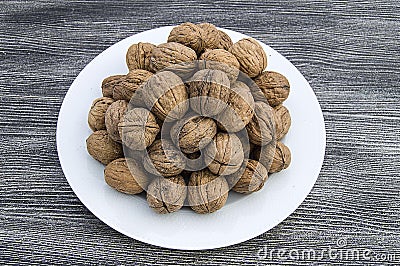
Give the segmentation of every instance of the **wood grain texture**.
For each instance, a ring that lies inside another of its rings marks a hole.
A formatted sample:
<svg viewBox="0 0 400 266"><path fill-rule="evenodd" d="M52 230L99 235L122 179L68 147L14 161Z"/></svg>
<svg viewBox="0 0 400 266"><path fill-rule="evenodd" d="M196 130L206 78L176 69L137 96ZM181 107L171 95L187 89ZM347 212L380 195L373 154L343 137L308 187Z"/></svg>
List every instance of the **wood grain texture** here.
<svg viewBox="0 0 400 266"><path fill-rule="evenodd" d="M28 265L47 264L120 264L255 265L265 264L272 265L399 265L400 257L400 4L398 0L274 1L166 1L97 1L0 1L0 225L0 263ZM319 178L313 190L300 207L282 223L268 232L244 243L225 248L197 252L169 250L148 245L129 238L113 230L92 215L75 196L64 177L58 161L55 138L57 116L64 96L75 77L96 55L114 43L133 34L161 26L176 24L184 21L201 22L205 21L252 36L266 43L284 55L299 68L314 89L323 110L327 132L327 145L325 161ZM394 254L396 258L331 258L326 254L321 258L284 258L264 256L261 249L302 249L313 248L318 252L329 247L336 248L337 239L346 238L348 248L371 249L373 254Z"/></svg>

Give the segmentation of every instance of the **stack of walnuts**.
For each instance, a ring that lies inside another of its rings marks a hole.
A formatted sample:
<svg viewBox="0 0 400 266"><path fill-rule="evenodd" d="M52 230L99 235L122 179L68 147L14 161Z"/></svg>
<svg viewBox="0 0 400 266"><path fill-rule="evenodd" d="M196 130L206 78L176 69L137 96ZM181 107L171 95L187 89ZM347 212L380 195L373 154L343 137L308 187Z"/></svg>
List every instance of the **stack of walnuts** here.
<svg viewBox="0 0 400 266"><path fill-rule="evenodd" d="M289 96L290 86L288 80L279 73L265 70L267 66L267 56L258 42L250 38L242 39L233 44L228 35L209 23L196 24L184 23L173 28L165 44L135 43L127 50L126 61L129 73L125 75L116 75L105 78L102 84L102 97L94 100L88 116L88 123L93 132L86 141L89 154L95 159L105 165L104 176L107 184L118 191L129 194L138 194L145 191L149 206L158 213L170 213L176 211L188 204L196 213L211 213L223 207L227 200L229 191L247 194L260 190L271 173L279 172L289 166L291 158L290 150L280 141L287 133L291 124L289 110L281 104Z"/></svg>

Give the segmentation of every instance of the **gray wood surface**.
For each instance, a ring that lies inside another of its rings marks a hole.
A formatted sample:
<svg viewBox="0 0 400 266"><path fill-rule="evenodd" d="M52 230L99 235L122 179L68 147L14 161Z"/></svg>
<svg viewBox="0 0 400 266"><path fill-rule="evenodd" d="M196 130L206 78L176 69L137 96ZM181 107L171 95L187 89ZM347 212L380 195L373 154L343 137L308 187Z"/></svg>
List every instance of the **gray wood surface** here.
<svg viewBox="0 0 400 266"><path fill-rule="evenodd" d="M400 43L400 2L396 0L378 1L345 0L341 1L210 1L169 1L127 1L0 1L0 263L25 265L46 264L181 264L218 265L222 264L343 265L400 265L400 259ZM323 110L327 132L327 147L324 165L315 187L301 206L277 227L251 240L231 247L202 251L178 251L155 247L129 238L111 229L88 211L73 193L64 176L58 161L55 138L57 115L65 94L76 76L96 55L114 43L133 34L160 26L176 24L185 21L200 22L205 21L252 36L268 44L281 53L297 66L313 87ZM342 246L345 251L353 249L370 250L369 255L356 257L330 254L322 251ZM295 254L309 248L315 249L318 256L314 258ZM276 251L266 255L264 246L268 252L272 249L287 249L293 257L280 256Z"/></svg>

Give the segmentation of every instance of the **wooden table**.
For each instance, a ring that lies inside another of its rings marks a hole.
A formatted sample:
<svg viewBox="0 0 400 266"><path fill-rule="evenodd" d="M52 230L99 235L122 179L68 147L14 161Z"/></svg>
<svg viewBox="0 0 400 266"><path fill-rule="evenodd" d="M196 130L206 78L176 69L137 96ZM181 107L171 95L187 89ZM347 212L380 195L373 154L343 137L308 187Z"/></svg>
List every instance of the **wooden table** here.
<svg viewBox="0 0 400 266"><path fill-rule="evenodd" d="M377 1L346 0L342 1L279 1L264 3L257 1L169 1L129 1L0 1L0 163L0 261L27 265L44 264L188 264L210 265L229 264L337 265L400 264L400 64L400 4L397 0ZM162 26L177 24L185 21L214 23L218 26L238 31L263 41L287 57L303 73L316 93L324 114L327 133L327 145L324 165L315 187L301 206L277 227L249 241L230 247L213 250L186 252L155 247L129 238L111 229L88 211L71 190L64 176L58 161L55 135L58 112L69 86L82 69L99 53L116 42L138 32ZM317 256L307 256L304 250L313 249ZM359 250L359 258L350 255L353 250Z"/></svg>

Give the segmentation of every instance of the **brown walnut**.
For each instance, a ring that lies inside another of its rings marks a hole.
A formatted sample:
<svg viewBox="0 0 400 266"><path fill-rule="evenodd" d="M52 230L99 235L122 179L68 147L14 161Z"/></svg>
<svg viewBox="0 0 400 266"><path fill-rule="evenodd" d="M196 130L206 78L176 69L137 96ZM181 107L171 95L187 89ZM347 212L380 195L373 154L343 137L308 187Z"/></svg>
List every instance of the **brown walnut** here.
<svg viewBox="0 0 400 266"><path fill-rule="evenodd" d="M220 209L224 206L226 202L228 197L229 187L227 182L224 177L219 177L210 172L208 169L204 169L204 170L193 172L190 177L188 184L188 202L191 208L196 212L202 214L208 213L212 213Z"/></svg>
<svg viewBox="0 0 400 266"><path fill-rule="evenodd" d="M104 97L108 97L112 98L113 96L114 86L120 82L125 76L126 75L114 75L106 78L102 81L102 93Z"/></svg>
<svg viewBox="0 0 400 266"><path fill-rule="evenodd" d="M115 101L111 98L107 97L102 97L94 100L88 115L88 123L90 128L94 131L106 129L105 122L105 114L110 105Z"/></svg>
<svg viewBox="0 0 400 266"><path fill-rule="evenodd" d="M267 104L263 102L256 102L254 110L255 112L251 120L246 126L250 141L255 144L261 146L266 145L275 139L275 131L273 109Z"/></svg>
<svg viewBox="0 0 400 266"><path fill-rule="evenodd" d="M150 66L153 71L159 71L169 66L186 62L191 62L197 59L197 55L194 50L179 43L173 42L164 43L159 45L152 50L150 61Z"/></svg>
<svg viewBox="0 0 400 266"><path fill-rule="evenodd" d="M238 60L240 64L240 70L247 75L252 78L257 76L261 74L263 70L267 67L267 57L264 50L260 44L255 40L251 38L246 38L240 40L234 44L232 46L228 51L233 54Z"/></svg>
<svg viewBox="0 0 400 266"><path fill-rule="evenodd" d="M178 175L170 178L159 177L153 180L148 187L147 192L147 201L149 205L155 212L163 214L170 213L177 211L182 208L187 194L187 188L184 180L182 176Z"/></svg>
<svg viewBox="0 0 400 266"><path fill-rule="evenodd" d="M148 179L145 172L143 171L138 163L132 159L123 158L119 158L109 163L105 168L104 173L104 177L107 184L118 191L128 194L138 194L142 192L146 187L148 181L146 180Z"/></svg>
<svg viewBox="0 0 400 266"><path fill-rule="evenodd" d="M86 143L88 152L92 157L100 162L105 165L109 164L112 160L123 157L123 150L121 144L114 141L110 138L106 130L99 130L94 132L87 138Z"/></svg>
<svg viewBox="0 0 400 266"><path fill-rule="evenodd" d="M223 49L228 50L233 44L231 38L226 33L222 31L217 29L213 24L207 23L202 23L197 25L204 31L203 37L204 41L204 48L207 49Z"/></svg>
<svg viewBox="0 0 400 266"><path fill-rule="evenodd" d="M201 60L205 60L202 65L201 63L199 68L214 69L220 70L226 73L230 81L233 82L238 78L240 65L236 57L229 52L223 49L214 49L203 53L200 57Z"/></svg>
<svg viewBox="0 0 400 266"><path fill-rule="evenodd" d="M219 70L204 69L199 71L195 73L189 82L189 88L188 88L190 100L190 106L195 112L204 116L213 116L218 114L223 111L226 107L229 99L230 93L230 82L226 74Z"/></svg>
<svg viewBox="0 0 400 266"><path fill-rule="evenodd" d="M256 84L260 89L264 95L267 99L269 104L274 107L280 104L288 98L290 91L290 86L289 82L286 77L279 73L271 71L264 72L256 78L254 80Z"/></svg>
<svg viewBox="0 0 400 266"><path fill-rule="evenodd" d="M270 172L269 170L271 167L272 162L274 158L276 147L276 141L273 141L268 144L263 146L253 145L250 156L253 159L259 162L266 168L268 172Z"/></svg>
<svg viewBox="0 0 400 266"><path fill-rule="evenodd" d="M154 44L148 43L139 42L139 43L131 45L128 49L126 55L126 63L128 67L129 70L137 69L141 69L149 71L151 71L150 64L150 60L151 52L155 46Z"/></svg>
<svg viewBox="0 0 400 266"><path fill-rule="evenodd" d="M240 169L235 173L231 175L227 176L227 180L233 191L240 193L248 194L254 192L259 191L263 186L268 177L268 172L266 168L259 162L251 159L246 159L243 163Z"/></svg>
<svg viewBox="0 0 400 266"><path fill-rule="evenodd" d="M284 169L288 168L291 162L291 153L288 147L281 142L277 142L276 144L276 148L275 152L270 169L269 170L270 173L275 173L283 170Z"/></svg>
<svg viewBox="0 0 400 266"><path fill-rule="evenodd" d="M182 153L175 147L173 143L165 139L160 139L154 141L152 145L148 149L148 154L144 157L144 161L143 161L145 169L150 173L155 175L167 177L171 177L177 175L181 173L185 167L185 159Z"/></svg>
<svg viewBox="0 0 400 266"><path fill-rule="evenodd" d="M202 149L209 144L217 132L217 128L216 124L213 119L196 115L191 115L178 121L171 129L171 137L173 142L185 153L193 153Z"/></svg>
<svg viewBox="0 0 400 266"><path fill-rule="evenodd" d="M135 69L133 70L132 70L124 77L118 82L114 85L113 96L114 100L125 100L129 102L135 93L135 92L154 74L150 72L145 70L139 69Z"/></svg>
<svg viewBox="0 0 400 266"><path fill-rule="evenodd" d="M121 121L126 112L128 107L128 103L126 101L122 100L118 100L118 101L113 102L107 110L105 114L105 123L107 131L109 135L114 141L121 142L121 137L119 133L118 125Z"/></svg>
<svg viewBox="0 0 400 266"><path fill-rule="evenodd" d="M291 117L289 111L286 107L282 105L279 105L274 108L275 129L276 131L276 136L277 140L281 140L288 132L291 125Z"/></svg>
<svg viewBox="0 0 400 266"><path fill-rule="evenodd" d="M232 132L237 132L243 129L249 123L253 116L254 112L254 100L250 90L247 85L240 81L236 81L231 87L231 91L229 99L227 103L228 105L226 109L221 113L217 117L218 124L219 128L225 131Z"/></svg>
<svg viewBox="0 0 400 266"><path fill-rule="evenodd" d="M145 83L141 89L141 94L146 105L157 117L163 121L167 118L167 120L174 120L179 119L185 115L189 107L188 95L186 89L186 87L180 78L174 73L167 71L163 71L154 75Z"/></svg>
<svg viewBox="0 0 400 266"><path fill-rule="evenodd" d="M237 171L240 167L242 163L244 158L244 154L240 139L233 133L232 134L222 133L217 133L210 144L204 149L204 157L205 162L212 173L219 175L228 175L233 173Z"/></svg>
<svg viewBox="0 0 400 266"><path fill-rule="evenodd" d="M127 111L118 126L119 133L122 139L122 143L131 149L136 150L142 150L146 149L149 145L153 143L156 137L160 130L160 127L157 123L155 116L151 112L146 109L142 108L134 108Z"/></svg>
<svg viewBox="0 0 400 266"><path fill-rule="evenodd" d="M168 42L173 42L180 43L194 50L198 55L204 48L204 42L203 37L204 33L203 29L192 23L188 22L181 24L173 28L170 33L168 38Z"/></svg>

